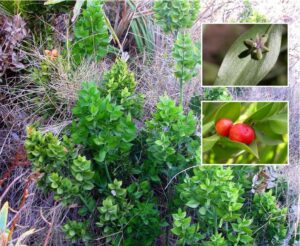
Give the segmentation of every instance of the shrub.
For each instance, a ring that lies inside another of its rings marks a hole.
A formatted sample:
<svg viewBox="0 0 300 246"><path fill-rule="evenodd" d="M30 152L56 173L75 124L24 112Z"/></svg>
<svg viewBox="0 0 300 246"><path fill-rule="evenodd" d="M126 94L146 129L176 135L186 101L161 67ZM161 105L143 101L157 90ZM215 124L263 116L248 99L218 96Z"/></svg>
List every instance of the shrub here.
<svg viewBox="0 0 300 246"><path fill-rule="evenodd" d="M123 181L114 180L114 182L108 185L111 195L107 196L103 201L101 206L97 208L100 214L97 224L99 227L103 228L103 235L107 237L105 242L120 242L124 236L124 245L134 245L143 241L143 245L152 245L153 241L160 233L161 222L159 216L159 212L155 209L155 205L149 201L143 202L139 201L142 196L131 199L129 198L133 198L128 191L133 191L132 187L126 189L121 187ZM150 191L149 189L145 195L149 196ZM120 232L115 235L113 234L116 232Z"/></svg>
<svg viewBox="0 0 300 246"><path fill-rule="evenodd" d="M152 119L145 122L145 128L147 155L147 159L144 164L145 172L149 174L152 180L157 181L159 180L158 174L163 173L169 177L186 167L199 163L200 147L198 137L195 136L197 122L192 112L185 115L181 106L176 106L175 102L168 97L165 96L160 98L156 111L152 115Z"/></svg>
<svg viewBox="0 0 300 246"><path fill-rule="evenodd" d="M41 175L39 182L40 187L45 191L54 190L56 200L60 200L64 204L69 204L81 200L82 204L86 204L86 200L81 195L83 191L90 191L94 187L93 182L94 172L92 169L91 162L84 157L76 153L74 146L69 139L65 135L62 141L61 141L50 132L43 135L31 127L27 127L27 138L25 142L25 147L27 152L28 158L32 163L34 171L39 172Z"/></svg>
<svg viewBox="0 0 300 246"><path fill-rule="evenodd" d="M194 176L185 178L184 183L178 185L178 189L180 193L180 197L187 207L194 209L199 222L199 228L198 233L205 235L203 241L204 241L219 233L225 232L227 242L231 245L248 245L253 242L252 234L252 230L249 228L252 222L250 219L244 218L241 219L241 210L244 200L242 197L244 192L242 186L232 181L233 177L231 168L208 167L203 168L194 168Z"/></svg>
<svg viewBox="0 0 300 246"><path fill-rule="evenodd" d="M74 32L75 42L73 47L72 54L76 63L80 63L81 59L85 57L89 57L94 59L98 61L104 57L108 53L109 38L108 29L105 20L105 18L100 1L94 0L90 1L86 8L79 17L74 27Z"/></svg>
<svg viewBox="0 0 300 246"><path fill-rule="evenodd" d="M162 27L165 32L170 32L177 31L183 28L190 28L197 17L200 7L200 0L171 0L173 1L165 0L155 0L154 5L153 12L154 10L154 16L158 24Z"/></svg>
<svg viewBox="0 0 300 246"><path fill-rule="evenodd" d="M126 173L126 165L123 164L130 161L128 160L129 155L132 144L131 142L136 138L136 128L133 122L130 114L126 115L123 111L123 107L110 101L110 95L105 98L102 97L98 88L94 83L85 83L79 94L79 98L73 110L74 119L72 129L72 139L77 144L81 144L91 153L93 158L100 166L106 170L107 178L110 179L109 171L107 170L107 166L111 166L111 171L119 165L120 170L117 172L122 174Z"/></svg>
<svg viewBox="0 0 300 246"><path fill-rule="evenodd" d="M199 228L199 224L195 224L191 225L191 222L192 218L190 217L186 217L186 212L179 208L177 213L176 213L172 215L173 219L173 227L171 231L174 235L178 236L179 240L176 242L180 245L185 245L187 244L192 245L198 243L201 238L202 240L202 236L198 233Z"/></svg>
<svg viewBox="0 0 300 246"><path fill-rule="evenodd" d="M91 238L91 235L89 235L87 222L74 221L70 220L65 224L63 225L62 229L65 234L67 239L68 239L73 243L80 242L84 242L88 243Z"/></svg>
<svg viewBox="0 0 300 246"><path fill-rule="evenodd" d="M139 94L135 94L137 83L135 80L133 73L129 71L127 64L124 60L118 58L112 67L111 70L105 73L104 74L101 86L101 95L108 95L111 97L111 101L123 107L125 112L130 113L135 117L139 117L142 115L143 101L143 95Z"/></svg>
<svg viewBox="0 0 300 246"><path fill-rule="evenodd" d="M286 238L285 237L287 232L286 220L287 212L287 207L282 208L278 207L278 205L276 201L276 197L272 195L272 190L264 193L256 193L253 199L252 214L255 222L258 229L256 232L256 237L258 241L267 241L271 245L281 245L282 240Z"/></svg>
<svg viewBox="0 0 300 246"><path fill-rule="evenodd" d="M175 69L175 77L179 79L180 85L180 104L183 100L183 83L189 81L193 77L197 75L199 67L201 61L200 50L198 46L193 43L189 34L183 32L179 32L173 47L172 54L176 62Z"/></svg>

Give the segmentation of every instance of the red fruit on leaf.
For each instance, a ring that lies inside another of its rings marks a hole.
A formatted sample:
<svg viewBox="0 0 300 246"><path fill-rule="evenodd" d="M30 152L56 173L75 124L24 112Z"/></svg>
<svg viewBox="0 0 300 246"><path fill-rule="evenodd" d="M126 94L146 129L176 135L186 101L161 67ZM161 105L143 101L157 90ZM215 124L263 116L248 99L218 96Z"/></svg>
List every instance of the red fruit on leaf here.
<svg viewBox="0 0 300 246"><path fill-rule="evenodd" d="M224 118L223 118L219 120L218 121L215 125L216 132L221 136L228 136L230 130L233 124L233 123L230 119Z"/></svg>
<svg viewBox="0 0 300 246"><path fill-rule="evenodd" d="M246 124L240 123L241 124L236 124L232 126L230 130L229 135L230 140L247 144L248 145L252 143L252 142L255 138L255 132L253 128Z"/></svg>

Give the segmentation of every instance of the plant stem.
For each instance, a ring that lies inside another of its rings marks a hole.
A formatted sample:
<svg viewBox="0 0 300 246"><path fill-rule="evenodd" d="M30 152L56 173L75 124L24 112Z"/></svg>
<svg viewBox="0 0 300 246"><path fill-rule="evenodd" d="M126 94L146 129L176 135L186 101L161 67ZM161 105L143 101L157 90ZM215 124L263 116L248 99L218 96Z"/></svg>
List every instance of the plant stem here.
<svg viewBox="0 0 300 246"><path fill-rule="evenodd" d="M214 219L215 233L216 235L218 232L218 224L216 210L214 212Z"/></svg>
<svg viewBox="0 0 300 246"><path fill-rule="evenodd" d="M112 183L112 180L109 172L108 167L106 162L104 162L105 169L106 175L110 183Z"/></svg>
<svg viewBox="0 0 300 246"><path fill-rule="evenodd" d="M183 106L183 80L184 79L180 78L180 105Z"/></svg>

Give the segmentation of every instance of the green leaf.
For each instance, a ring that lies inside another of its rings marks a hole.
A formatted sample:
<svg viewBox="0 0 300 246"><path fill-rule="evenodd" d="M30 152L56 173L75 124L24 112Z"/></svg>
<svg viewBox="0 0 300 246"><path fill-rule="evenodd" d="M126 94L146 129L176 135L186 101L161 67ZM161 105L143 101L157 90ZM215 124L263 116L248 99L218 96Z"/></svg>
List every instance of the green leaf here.
<svg viewBox="0 0 300 246"><path fill-rule="evenodd" d="M52 5L66 1L67 0L48 0L43 4L46 5Z"/></svg>
<svg viewBox="0 0 300 246"><path fill-rule="evenodd" d="M267 122L269 125L272 131L277 134L286 134L288 129L287 118L287 114L285 113L281 114L275 115L273 117L269 118Z"/></svg>
<svg viewBox="0 0 300 246"><path fill-rule="evenodd" d="M282 33L283 26L279 24L278 25L256 24L250 29L238 37L229 50L224 58L218 73L218 75L214 85L222 85L226 86L231 85L256 85L268 74L275 64L278 58L280 52ZM246 56L247 48L243 42L247 39L255 39L257 34L262 35L267 33L269 28L267 45L270 50L269 52L263 54L263 58L260 60L253 59L250 54Z"/></svg>
<svg viewBox="0 0 300 246"><path fill-rule="evenodd" d="M190 207L191 208L197 208L199 206L199 202L193 199L189 200L186 204L186 206Z"/></svg>
<svg viewBox="0 0 300 246"><path fill-rule="evenodd" d="M232 141L227 138L221 138L222 143L226 146L230 148L236 148L234 149L244 150L252 154L258 159L259 159L258 149L257 147L257 143L258 142L254 141L249 145L243 144L245 143L236 142Z"/></svg>
<svg viewBox="0 0 300 246"><path fill-rule="evenodd" d="M286 102L279 102L263 103L259 103L258 101L257 106L257 110L245 120L245 123L250 122L255 122L265 120L269 118L275 114L283 109L287 104Z"/></svg>
<svg viewBox="0 0 300 246"><path fill-rule="evenodd" d="M106 152L105 150L101 150L101 152L100 150L98 154L94 159L99 163L103 162L105 158L107 153Z"/></svg>
<svg viewBox="0 0 300 246"><path fill-rule="evenodd" d="M228 102L230 103L225 103L220 107L216 113L215 118L215 122L222 118L226 118L230 119L234 122L235 121L240 117L241 103L239 102Z"/></svg>
<svg viewBox="0 0 300 246"><path fill-rule="evenodd" d="M202 141L203 149L202 147L203 152L206 152L213 148L213 147L217 142L220 138L220 136L216 135L211 136L206 138L203 138Z"/></svg>
<svg viewBox="0 0 300 246"><path fill-rule="evenodd" d="M204 207L200 207L202 208L198 208L200 209L198 210L201 215L205 215L206 213L206 208Z"/></svg>
<svg viewBox="0 0 300 246"><path fill-rule="evenodd" d="M214 125L214 122L212 121L210 122L209 122L204 125L203 124L202 133L203 136L207 134Z"/></svg>
<svg viewBox="0 0 300 246"><path fill-rule="evenodd" d="M282 136L280 135L274 135L270 136L265 133L267 132L262 131L256 127L254 127L256 136L259 141L264 144L269 145L277 145L281 143L283 143Z"/></svg>

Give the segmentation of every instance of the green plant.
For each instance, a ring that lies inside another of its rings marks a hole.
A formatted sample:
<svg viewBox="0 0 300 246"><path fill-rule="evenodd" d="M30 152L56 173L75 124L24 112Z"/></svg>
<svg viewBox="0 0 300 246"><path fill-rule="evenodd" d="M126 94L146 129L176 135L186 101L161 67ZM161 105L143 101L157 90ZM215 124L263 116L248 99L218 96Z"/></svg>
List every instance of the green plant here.
<svg viewBox="0 0 300 246"><path fill-rule="evenodd" d="M89 235L87 222L85 222L75 221L69 220L62 226L62 230L65 234L67 238L68 239L73 243L79 242L83 242L87 243L90 241L91 237L91 235Z"/></svg>
<svg viewBox="0 0 300 246"><path fill-rule="evenodd" d="M253 23L263 23L268 21L266 16L265 16L261 14L256 11L254 11L251 4L249 0L245 0L243 1L244 7L243 11L240 15L239 18L241 23L242 22L248 23L246 22Z"/></svg>
<svg viewBox="0 0 300 246"><path fill-rule="evenodd" d="M100 89L102 95L107 96L108 94L111 98L111 101L123 107L125 112L137 117L141 117L142 113L143 103L143 94L135 94L137 83L135 80L133 73L129 71L127 64L124 60L118 58L112 67L109 71L104 73L103 78Z"/></svg>
<svg viewBox="0 0 300 246"><path fill-rule="evenodd" d="M47 133L43 135L38 131L31 127L27 127L27 138L25 142L25 146L28 158L32 163L34 171L39 172L41 175L39 182L40 187L45 191L54 190L56 200L60 200L65 205L79 200L86 205L86 199L81 196L82 191L90 191L94 187L93 182L94 172L92 169L91 162L84 157L77 154L75 148L70 139L65 136L62 141L61 141L51 133Z"/></svg>
<svg viewBox="0 0 300 246"><path fill-rule="evenodd" d="M171 1L167 0L155 0L153 9L155 18L158 24L162 27L165 32L172 32L177 31L184 28L190 28L197 17L200 7L200 0L175 0Z"/></svg>
<svg viewBox="0 0 300 246"><path fill-rule="evenodd" d="M161 221L160 220L158 211L154 207L154 203L144 202L140 202L141 196L133 198L128 192L129 191L133 192L135 190L133 187L125 189L126 188L121 188L122 181L114 180L114 182L108 185L111 194L102 201L102 206L98 207L98 210L100 214L98 223L96 224L103 229L103 235L107 237L105 242L109 242L113 241L114 245L121 241L124 236L124 245L134 245L142 241L144 245L152 245L153 242L156 236L160 234Z"/></svg>
<svg viewBox="0 0 300 246"><path fill-rule="evenodd" d="M276 63L280 53L283 32L284 30L284 26L279 24L275 25L262 24L260 25L255 25L251 28L242 34L236 39L227 52L222 62L216 79L214 85L218 86L239 85L256 85L269 73ZM250 45L254 45L262 48L256 49ZM268 50L264 55L262 53ZM251 39L256 41L251 41Z"/></svg>
<svg viewBox="0 0 300 246"><path fill-rule="evenodd" d="M252 230L249 228L252 222L252 220L245 218L240 219L244 200L243 197L244 191L241 185L233 181L232 171L230 168L216 167L201 167L197 168L194 168L194 176L185 178L184 183L178 185L178 189L181 199L186 205L188 207L194 210L199 226L197 233L204 235L203 242L210 240L205 244L210 245L212 240L219 241L220 245L250 245L253 241L252 234ZM227 244L224 241L221 236L217 236L221 232L225 237Z"/></svg>
<svg viewBox="0 0 300 246"><path fill-rule="evenodd" d="M145 122L145 131L147 147L147 159L144 164L144 168L153 181L159 181L158 173L164 173L169 177L170 177L185 167L199 163L200 146L198 137L195 135L197 122L196 119L191 111L186 115L185 115L181 106L176 106L174 101L166 96L160 98L156 111L152 115L152 119Z"/></svg>
<svg viewBox="0 0 300 246"><path fill-rule="evenodd" d="M205 100L220 101L228 101L232 100L232 97L227 88L204 88L203 90L203 94L201 95L193 95L189 103L189 106L192 111L198 116L200 116L201 112L201 102Z"/></svg>
<svg viewBox="0 0 300 246"><path fill-rule="evenodd" d="M133 122L130 114L126 115L123 111L123 107L111 102L111 98L109 95L104 98L102 97L98 87L93 83L85 83L79 94L79 98L73 110L74 119L72 129L72 139L77 144L82 144L92 155L93 159L97 162L100 167L105 170L108 179L111 183L111 178L109 172L109 165L111 170L119 166L118 172L122 174L122 175L127 172L125 163L129 164L129 154L132 146L132 142L136 137L136 128Z"/></svg>
<svg viewBox="0 0 300 246"><path fill-rule="evenodd" d="M258 241L262 241L263 242L267 241L271 245L281 245L282 240L285 239L287 232L286 221L287 211L287 207L280 208L276 201L276 197L272 194L272 190L262 193L257 193L254 195L252 209L252 213L255 225L258 229L257 229L255 234Z"/></svg>
<svg viewBox="0 0 300 246"><path fill-rule="evenodd" d="M202 129L203 157L203 162L209 164L220 164L224 163L245 164L279 164L286 163L287 159L287 102L229 102L225 103L203 102L203 125ZM227 118L235 123L229 134L230 138L219 136L215 131L214 126L221 118ZM246 137L241 138L240 129L245 130L244 124L247 124L247 128L250 134ZM230 140L245 141L243 143ZM255 141L254 136L253 130L255 131ZM252 129L249 129L249 125Z"/></svg>
<svg viewBox="0 0 300 246"><path fill-rule="evenodd" d="M74 29L74 43L73 47L72 54L76 63L80 63L81 59L89 57L98 61L104 57L108 53L109 38L108 29L106 24L103 10L100 1L92 0L94 1L88 1L87 8L83 10L82 14L78 18L75 24Z"/></svg>
<svg viewBox="0 0 300 246"><path fill-rule="evenodd" d="M192 217L186 217L186 212L179 208L177 212L177 213L172 215L173 219L173 227L171 230L172 233L178 237L177 243L180 245L184 245L188 244L189 245L193 245L199 242L203 237L202 235L198 233L199 228L199 224L191 224Z"/></svg>
<svg viewBox="0 0 300 246"><path fill-rule="evenodd" d="M179 79L180 87L180 102L182 105L183 99L183 83L189 81L193 77L197 75L199 69L200 61L201 63L200 51L199 47L193 43L189 34L183 32L179 32L173 47L172 54L176 62L175 69L175 77Z"/></svg>

